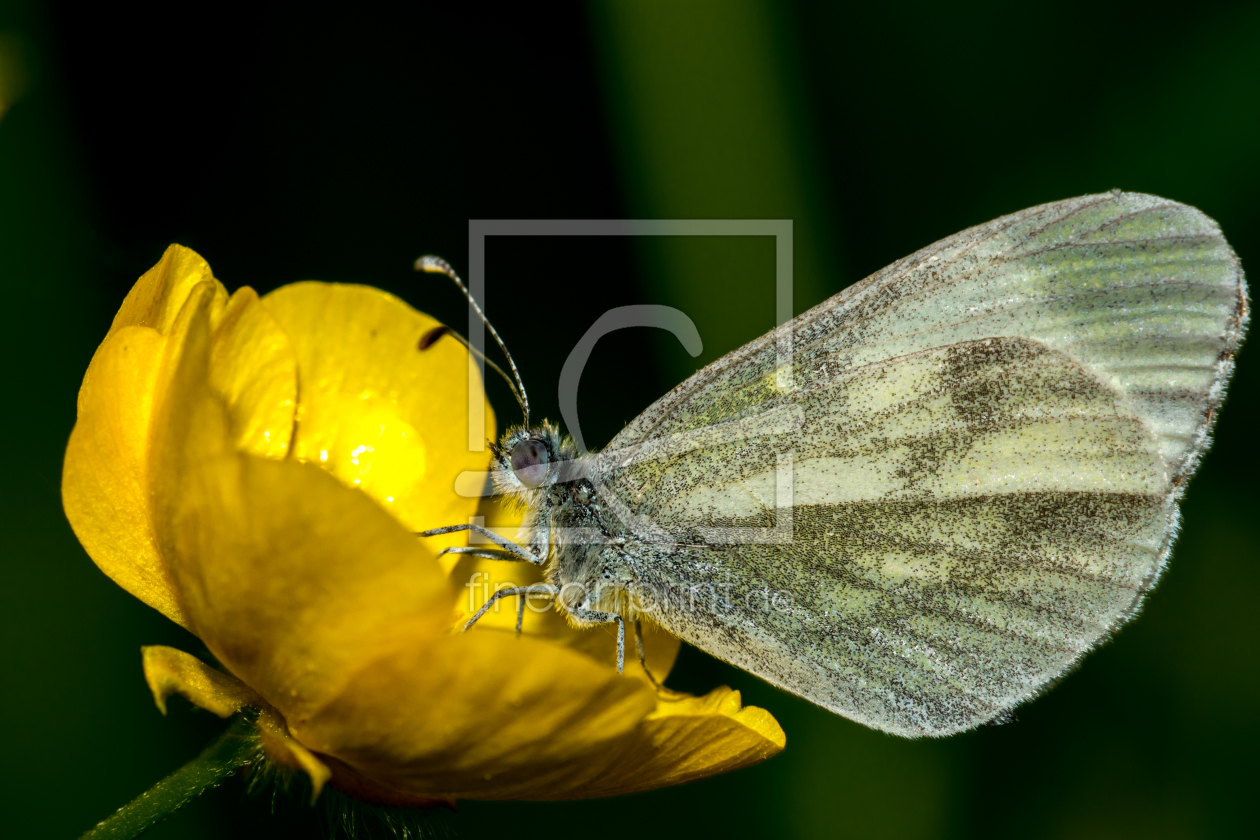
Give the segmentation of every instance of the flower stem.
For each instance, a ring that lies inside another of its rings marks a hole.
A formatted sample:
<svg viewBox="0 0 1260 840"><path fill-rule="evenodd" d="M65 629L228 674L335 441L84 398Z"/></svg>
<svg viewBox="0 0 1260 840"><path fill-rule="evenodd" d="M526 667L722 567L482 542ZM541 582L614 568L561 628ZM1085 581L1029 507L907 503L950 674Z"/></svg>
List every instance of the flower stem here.
<svg viewBox="0 0 1260 840"><path fill-rule="evenodd" d="M245 719L239 717L198 756L83 834L80 840L119 840L138 836L207 790L216 787L242 767L251 763L258 756L259 742L255 728Z"/></svg>

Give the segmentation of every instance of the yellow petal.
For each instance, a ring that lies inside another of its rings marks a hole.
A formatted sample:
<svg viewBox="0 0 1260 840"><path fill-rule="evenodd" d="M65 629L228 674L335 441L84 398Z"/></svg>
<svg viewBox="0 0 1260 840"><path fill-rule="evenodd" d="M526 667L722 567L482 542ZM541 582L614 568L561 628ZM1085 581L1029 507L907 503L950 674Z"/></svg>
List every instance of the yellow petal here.
<svg viewBox="0 0 1260 840"><path fill-rule="evenodd" d="M72 528L95 563L122 587L180 624L186 624L176 592L155 541L151 518L148 483L149 439L153 414L163 392L166 360L171 342L167 335L178 313L196 288L216 299L227 297L203 260L191 250L171 245L156 266L141 277L126 298L106 338L93 357L79 394L77 420L67 449L62 482L63 503Z"/></svg>
<svg viewBox="0 0 1260 840"><path fill-rule="evenodd" d="M211 373L214 388L226 399L232 417L232 438L237 449L271 458L283 458L287 453L293 433L298 384L296 359L287 336L259 301L257 294L246 286L233 294L214 328Z"/></svg>
<svg viewBox="0 0 1260 840"><path fill-rule="evenodd" d="M95 564L120 586L180 624L187 626L172 580L157 547L151 519L147 478L149 434L153 404L166 343L164 337L152 329L130 326L115 331L96 351L79 393L78 418L68 444L62 479L63 506L74 532Z"/></svg>
<svg viewBox="0 0 1260 840"><path fill-rule="evenodd" d="M549 798L582 782L592 759L620 743L655 706L654 694L642 681L628 679L582 655L533 639L496 631L448 636L443 643L421 648L400 646L367 663L354 679L352 688L307 721L290 723L296 737L318 751L336 756L386 788L418 794L449 794L458 798Z"/></svg>
<svg viewBox="0 0 1260 840"><path fill-rule="evenodd" d="M152 328L163 334L167 334L193 288L205 281L214 287L214 309L221 309L227 300L226 290L215 279L206 261L198 253L179 245L170 245L158 263L141 277L126 297L111 326L110 334L129 326L140 326Z"/></svg>
<svg viewBox="0 0 1260 840"><path fill-rule="evenodd" d="M142 655L145 676L160 711L166 714L166 698L176 693L200 707L225 718L247 707L257 709L258 716L255 722L267 754L274 759L306 772L311 779L314 799L331 776L330 769L313 754L289 735L283 719L250 688L235 678L206 665L193 656L173 648L162 646L142 647Z"/></svg>
<svg viewBox="0 0 1260 840"><path fill-rule="evenodd" d="M457 807L454 799L447 794L421 795L389 788L365 776L349 765L337 759L325 755L321 757L332 772L331 783L335 788L358 800L372 804L398 807L427 808L446 807L453 810Z"/></svg>
<svg viewBox="0 0 1260 840"><path fill-rule="evenodd" d="M177 548L170 563L192 627L216 656L292 720L299 720L342 690L366 658L398 637L422 647L449 625L451 598L446 579L432 555L367 497L349 490L313 465L270 461L233 453L198 463L165 489L181 488L182 495L173 524Z"/></svg>
<svg viewBox="0 0 1260 840"><path fill-rule="evenodd" d="M189 624L222 663L292 720L322 706L378 647L402 635L417 640L446 632L454 598L432 552L366 495L344 485L315 465L258 458L234 450L225 402L209 387L209 323L204 311L186 311L175 325L187 338L154 434L153 492L157 538L183 600Z"/></svg>
<svg viewBox="0 0 1260 840"><path fill-rule="evenodd" d="M293 732L304 743L348 762L383 788L423 796L444 792L455 798L560 800L618 795L680 783L752 765L781 751L785 738L776 721L761 708L741 708L739 693L722 687L699 699L667 692L644 717L644 700L652 697L644 683L613 676L613 671L562 649L497 630L455 636L453 644L424 655L402 652L373 661L354 682L356 687Z"/></svg>
<svg viewBox="0 0 1260 840"><path fill-rule="evenodd" d="M182 355L186 329L176 326L185 307L220 325L215 335L215 379L230 401L238 445L261 454L282 455L291 432L297 369L284 333L270 320L251 290L242 289L228 305L224 289L213 277L204 260L188 249L172 245L157 265L141 277L124 302L107 337L93 358L79 395L78 418L68 446L63 475L63 500L70 523L91 557L105 573L137 597L183 625L187 623L155 537L149 481L153 419L166 397L169 381Z"/></svg>
<svg viewBox="0 0 1260 840"><path fill-rule="evenodd" d="M463 471L485 471L490 455L484 448L468 451L470 354L452 338L441 339L424 352L417 349L418 341L439 323L388 294L370 287L307 282L281 287L262 300L293 342L298 362L300 386L300 412L293 457L317 465L368 494L414 531L468 522L478 500L461 498L453 492L456 479ZM486 426L478 435L494 436L494 417L477 380L472 416L483 412ZM463 535L428 540L433 549L464 543Z"/></svg>
<svg viewBox="0 0 1260 840"><path fill-rule="evenodd" d="M144 674L159 709L164 716L167 710L166 699L173 694L178 694L203 709L225 718L248 706L261 707L265 703L253 690L237 679L208 666L195 657L177 649L165 646L146 646L141 648Z"/></svg>
<svg viewBox="0 0 1260 840"><path fill-rule="evenodd" d="M741 707L740 693L725 687L719 687L703 697L666 696L609 763L609 771L565 798L612 796L678 784L741 768L764 760L780 752L785 747L785 735L775 719L765 710L755 707Z"/></svg>

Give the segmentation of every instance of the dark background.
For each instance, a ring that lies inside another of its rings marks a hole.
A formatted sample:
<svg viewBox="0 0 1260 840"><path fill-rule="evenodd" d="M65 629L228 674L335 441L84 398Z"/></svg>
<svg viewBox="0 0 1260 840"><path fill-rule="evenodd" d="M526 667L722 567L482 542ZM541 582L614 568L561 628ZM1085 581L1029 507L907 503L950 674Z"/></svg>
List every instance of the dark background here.
<svg viewBox="0 0 1260 840"><path fill-rule="evenodd" d="M431 251L466 269L469 218L794 218L797 312L903 255L964 227L1038 203L1121 186L1195 204L1219 221L1246 266L1260 266L1260 7L1253 3L866 4L848 9L828 2L475 6L412 4L406 10L272 11L187 2L156 9L0 0L0 62L22 93L0 123L0 361L5 391L0 576L0 822L11 836L73 837L194 755L223 724L181 702L162 719L141 679L138 646L165 642L197 654L199 642L107 580L79 548L60 511L60 466L82 373L128 288L171 241L197 248L229 289L313 278L380 285L461 329L466 309L443 278L414 276L411 260ZM574 836L1105 837L1241 837L1253 825L1260 707L1255 423L1260 416L1260 367L1245 348L1212 448L1189 491L1175 560L1138 619L1049 694L1020 710L1018 723L935 741L894 740L805 704L687 648L669 683L696 692L726 682L775 714L788 733L788 750L765 765L683 787L614 800L551 804L466 802L434 828L449 836ZM555 382L568 349L608 306L644 301L679 306L698 323L706 352L694 361L667 335L625 330L599 343L581 385L583 432L597 446L684 375L773 326L773 246L769 240L498 239L488 245L486 308L515 354L539 413L556 417ZM321 836L325 817L294 799L248 799L234 780L153 830L153 838ZM505 388L490 385L502 421L517 421Z"/></svg>

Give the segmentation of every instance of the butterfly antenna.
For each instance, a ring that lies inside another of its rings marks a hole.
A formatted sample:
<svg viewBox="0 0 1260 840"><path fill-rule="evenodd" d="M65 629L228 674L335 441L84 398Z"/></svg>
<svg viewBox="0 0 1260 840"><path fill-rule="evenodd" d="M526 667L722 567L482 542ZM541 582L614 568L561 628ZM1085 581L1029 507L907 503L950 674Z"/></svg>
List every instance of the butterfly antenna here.
<svg viewBox="0 0 1260 840"><path fill-rule="evenodd" d="M519 405L524 409L524 402L522 396L512 378L499 366L478 349L472 346L466 338L448 326L441 325L432 329L422 336L418 344L418 349L422 351L426 350L442 337L448 335L455 339L470 352L502 377Z"/></svg>
<svg viewBox="0 0 1260 840"><path fill-rule="evenodd" d="M478 303L460 277L446 261L436 256L426 255L417 259L414 265L415 270L430 273L441 273L452 279L464 295L506 357L517 387L512 387L512 383L502 369L487 359L485 355L471 347L467 340L453 331L447 331L503 376L508 383L522 410L526 428L529 427L529 405L523 382L516 365L504 342L488 319ZM422 349L430 345L444 334L438 330L433 330L420 340Z"/></svg>

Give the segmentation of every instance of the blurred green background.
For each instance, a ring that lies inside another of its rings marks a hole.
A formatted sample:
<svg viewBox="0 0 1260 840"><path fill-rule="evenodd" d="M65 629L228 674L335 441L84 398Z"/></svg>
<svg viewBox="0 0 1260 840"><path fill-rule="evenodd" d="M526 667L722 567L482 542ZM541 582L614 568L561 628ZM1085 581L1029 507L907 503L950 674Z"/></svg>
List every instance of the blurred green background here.
<svg viewBox="0 0 1260 840"><path fill-rule="evenodd" d="M165 643L199 653L199 642L109 582L82 552L61 514L58 477L81 375L127 289L172 240L199 249L227 285L267 289L302 278L373 283L459 327L467 315L453 288L409 270L415 256L433 251L466 269L468 218L793 218L798 313L899 257L967 226L1038 203L1121 186L1195 204L1218 220L1246 266L1260 267L1260 7L1253 2L860 4L751 2L532 4L506 8L411 5L406 10L273 11L189 2L160 8L0 0L0 126L0 264L6 452L0 597L0 799L6 836L73 837L195 754L223 724L181 702L161 718L140 676L139 645ZM895 740L826 713L687 648L669 683L696 692L726 682L778 716L789 748L765 765L695 784L616 800L569 803L465 803L435 826L441 836L759 837L1239 837L1253 832L1260 723L1260 650L1256 424L1260 416L1260 366L1245 347L1213 447L1189 491L1173 564L1138 619L1050 693L1020 710L1018 723L931 742ZM608 306L647 301L679 306L697 322L706 350L693 360L667 335L624 330L599 344L581 384L583 432L597 446L683 376L773 326L773 246L771 240L500 240L488 245L486 307L515 354L541 412L557 417L555 383L567 351ZM232 781L151 832L163 838L322 836L322 815L293 799L252 800ZM501 419L515 420L507 390L490 385Z"/></svg>

